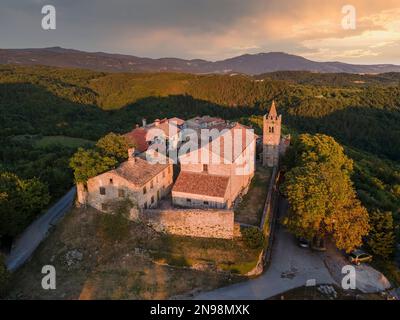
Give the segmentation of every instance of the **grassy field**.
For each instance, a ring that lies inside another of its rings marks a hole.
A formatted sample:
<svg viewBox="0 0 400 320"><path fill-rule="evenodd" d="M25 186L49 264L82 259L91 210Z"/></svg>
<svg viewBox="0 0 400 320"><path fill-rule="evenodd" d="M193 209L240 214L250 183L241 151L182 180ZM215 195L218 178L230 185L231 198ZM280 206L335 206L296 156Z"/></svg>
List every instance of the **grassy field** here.
<svg viewBox="0 0 400 320"><path fill-rule="evenodd" d="M235 221L242 223L258 226L260 224L264 206L267 193L268 185L271 173L271 170L267 168L259 166L256 171L248 192L243 198L241 202L235 210Z"/></svg>
<svg viewBox="0 0 400 320"><path fill-rule="evenodd" d="M248 272L256 263L259 251L247 249L241 240L200 239L170 236L158 233L143 224L131 222L129 226L129 236L118 242L110 242L103 239L98 228L100 213L93 209L74 209L54 230L28 263L14 274L11 290L7 298L16 299L164 299L196 291L209 290L245 279L239 274ZM41 270L44 265L54 265L57 273L57 289L45 291L41 287Z"/></svg>

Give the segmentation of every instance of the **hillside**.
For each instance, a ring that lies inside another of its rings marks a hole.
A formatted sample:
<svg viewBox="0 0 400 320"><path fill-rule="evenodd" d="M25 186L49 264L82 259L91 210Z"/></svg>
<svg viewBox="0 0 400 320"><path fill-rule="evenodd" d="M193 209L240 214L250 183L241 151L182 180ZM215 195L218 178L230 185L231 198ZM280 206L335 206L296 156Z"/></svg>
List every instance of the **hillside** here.
<svg viewBox="0 0 400 320"><path fill-rule="evenodd" d="M336 62L316 62L298 56L280 52L274 52L254 54L247 54L218 61L209 61L198 59L187 60L176 58L167 58L153 59L127 55L98 52L87 52L57 47L52 48L30 49L0 49L0 64L31 65L42 65L59 67L82 68L103 72L180 72L198 74L206 74L213 73L220 74L241 73L251 75L277 71L306 71L324 73L346 73L373 74L391 72L400 72L400 66L386 64L374 65L359 65Z"/></svg>
<svg viewBox="0 0 400 320"><path fill-rule="evenodd" d="M176 116L184 118L208 114L252 124L258 131L261 118L275 98L288 131L313 133L320 132L330 135L349 148L349 155L357 161L357 169L354 178L362 200L368 207L378 207L396 212L400 206L399 200L400 180L400 87L396 84L397 74L369 78L374 80L367 86L357 84L346 86L338 85L336 80L327 78L313 86L308 79L300 85L298 74L288 75L277 80L272 77L260 81L248 76L210 75L194 75L174 73L139 74L113 74L74 69L63 69L47 67L28 67L0 66L0 109L2 126L0 130L0 169L15 172L23 178L38 177L49 185L54 200L73 184L71 171L68 167L68 160L77 147L89 145L109 132L127 132L144 117L150 121L159 118Z"/></svg>

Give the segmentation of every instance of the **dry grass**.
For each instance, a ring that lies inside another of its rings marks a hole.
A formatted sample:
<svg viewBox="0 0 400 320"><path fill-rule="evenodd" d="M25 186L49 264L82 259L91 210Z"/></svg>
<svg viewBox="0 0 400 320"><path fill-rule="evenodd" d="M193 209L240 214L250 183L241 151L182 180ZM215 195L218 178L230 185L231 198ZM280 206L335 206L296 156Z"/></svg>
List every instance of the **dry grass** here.
<svg viewBox="0 0 400 320"><path fill-rule="evenodd" d="M256 171L248 192L243 198L240 204L235 210L235 221L246 224L258 226L260 224L264 206L268 189L269 180L271 175L271 171L270 169L259 166Z"/></svg>
<svg viewBox="0 0 400 320"><path fill-rule="evenodd" d="M209 290L241 280L244 277L226 272L216 272L216 270L227 270L245 273L254 266L258 255L258 250L248 250L240 240L198 239L163 235L155 232L144 224L130 223L130 236L121 241L112 243L104 239L98 231L99 212L93 209L74 209L56 228L36 252L31 261L14 274L12 289L7 298L16 299L164 299L196 290ZM46 291L41 288L41 267L49 264L55 266L57 273L57 289ZM82 259L69 266L66 262L66 254L72 250L77 250L82 253ZM187 267L193 265L196 269Z"/></svg>

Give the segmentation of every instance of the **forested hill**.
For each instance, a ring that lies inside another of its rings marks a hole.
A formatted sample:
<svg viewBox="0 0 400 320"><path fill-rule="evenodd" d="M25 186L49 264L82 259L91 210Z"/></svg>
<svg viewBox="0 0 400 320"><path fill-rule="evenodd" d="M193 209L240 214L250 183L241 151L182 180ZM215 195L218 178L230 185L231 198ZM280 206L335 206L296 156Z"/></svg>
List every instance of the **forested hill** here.
<svg viewBox="0 0 400 320"><path fill-rule="evenodd" d="M282 113L286 130L295 132L324 133L332 136L346 147L347 152L356 162L353 180L360 198L366 207L392 211L399 221L400 192L400 88L397 82L398 74L371 76L362 84L351 80L353 75L318 75L312 76L303 73L275 74L256 79L248 76L210 75L193 75L173 73L139 74L111 74L74 69L62 69L47 67L19 67L4 65L0 67L0 172L12 172L22 179L29 179L36 177L48 187L52 201L64 194L73 184L72 173L68 164L70 158L79 146L86 147L91 146L100 138L110 132L121 133L130 130L145 117L150 121L158 118L178 116L185 119L198 115L208 114L252 124L259 133L262 115L266 113L273 99L277 101L278 111ZM14 177L4 173L3 178L14 183L21 183ZM26 219L20 230L30 222ZM28 183L37 185L36 180Z"/></svg>
<svg viewBox="0 0 400 320"><path fill-rule="evenodd" d="M400 161L400 87L395 81L387 83L380 78L397 79L399 74L382 75L369 85L338 86L334 80L328 85L297 84L293 79L298 79L298 73L290 79L287 75L282 81L266 78L262 81L247 76L168 74L110 74L74 69L61 69L46 67L22 67L0 66L0 102L2 125L0 133L2 137L25 134L62 135L88 139L96 139L111 130L118 131L127 131L136 123L140 123L143 116L152 119L165 116L180 116L185 118L199 114L213 114L228 118L236 118L265 113L273 98L277 101L279 111L283 113L285 124L299 131L321 132L331 135L341 142L375 154Z"/></svg>
<svg viewBox="0 0 400 320"><path fill-rule="evenodd" d="M58 67L83 68L96 71L113 72L181 72L197 74L221 74L240 73L252 75L268 72L287 70L308 71L324 73L342 72L346 73L373 74L388 72L400 72L400 66L389 64L365 65L351 64L339 62L316 62L296 55L279 52L273 52L253 54L246 54L218 61L210 61L199 59L160 58L158 59L100 52L87 52L57 47L49 48L21 49L0 49L0 64L31 65L42 65Z"/></svg>

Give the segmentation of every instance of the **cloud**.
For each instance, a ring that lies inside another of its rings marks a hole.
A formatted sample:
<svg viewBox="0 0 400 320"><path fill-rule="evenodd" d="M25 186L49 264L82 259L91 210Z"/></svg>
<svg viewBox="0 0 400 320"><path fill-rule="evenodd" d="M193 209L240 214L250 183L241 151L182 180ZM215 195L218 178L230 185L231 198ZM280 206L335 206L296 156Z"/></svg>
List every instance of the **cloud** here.
<svg viewBox="0 0 400 320"><path fill-rule="evenodd" d="M263 51L284 51L322 60L333 59L358 60L364 62L399 62L393 50L398 49L399 37L400 4L398 0L385 0L377 1L351 0L357 11L357 28L353 30L344 30L341 26L343 0L324 1L316 0L140 0L68 0L51 0L57 11L57 30L51 33L40 30L41 6L47 1L35 0L18 1L2 0L0 15L0 36L3 47L37 47L57 45L92 51L107 51L153 57L173 56L185 58L202 58L216 60L244 53L255 53Z"/></svg>

